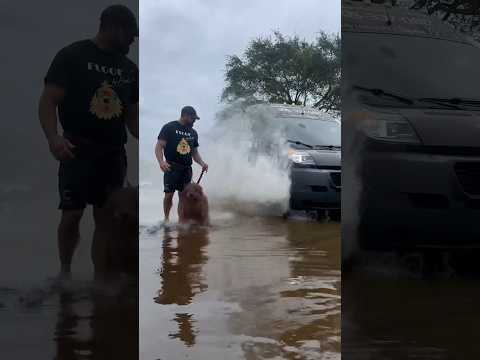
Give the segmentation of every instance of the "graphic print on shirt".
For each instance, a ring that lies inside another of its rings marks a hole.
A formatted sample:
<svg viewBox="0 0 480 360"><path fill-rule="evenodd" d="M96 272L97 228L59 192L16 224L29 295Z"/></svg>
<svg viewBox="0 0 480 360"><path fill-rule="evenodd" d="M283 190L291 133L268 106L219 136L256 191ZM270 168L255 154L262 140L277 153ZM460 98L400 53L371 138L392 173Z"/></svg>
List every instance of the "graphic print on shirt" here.
<svg viewBox="0 0 480 360"><path fill-rule="evenodd" d="M120 117L123 107L120 99L117 94L114 90L112 86L107 81L103 81L101 85L95 92L90 104L90 112L100 119L108 120L114 117Z"/></svg>
<svg viewBox="0 0 480 360"><path fill-rule="evenodd" d="M177 152L181 154L182 155L186 155L190 153L191 149L188 143L185 138L182 138L180 142L178 143L177 148Z"/></svg>

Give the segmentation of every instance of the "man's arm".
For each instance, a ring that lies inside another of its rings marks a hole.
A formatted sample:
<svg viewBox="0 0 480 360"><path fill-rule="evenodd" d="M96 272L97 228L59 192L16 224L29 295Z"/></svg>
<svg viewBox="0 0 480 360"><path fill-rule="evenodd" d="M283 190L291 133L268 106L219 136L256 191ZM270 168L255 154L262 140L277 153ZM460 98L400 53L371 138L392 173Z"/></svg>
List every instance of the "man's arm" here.
<svg viewBox="0 0 480 360"><path fill-rule="evenodd" d="M136 104L131 104L127 106L126 113L126 125L131 135L138 140L139 136L139 107L138 103L134 103Z"/></svg>
<svg viewBox="0 0 480 360"><path fill-rule="evenodd" d="M161 139L160 138L157 142L155 149L155 154L161 169L161 170L165 172L170 170L170 166L166 160L164 160L164 149L166 145L166 141Z"/></svg>
<svg viewBox="0 0 480 360"><path fill-rule="evenodd" d="M49 144L50 150L57 160L63 160L75 157L71 150L75 147L69 141L58 134L57 125L57 106L63 99L65 95L65 89L59 86L52 84L46 84L40 98L39 102L38 113L41 126Z"/></svg>
<svg viewBox="0 0 480 360"><path fill-rule="evenodd" d="M205 163L202 158L198 150L198 147L195 147L192 153L192 159L203 168L201 169L208 172L208 164Z"/></svg>
<svg viewBox="0 0 480 360"><path fill-rule="evenodd" d="M46 84L40 98L38 112L41 125L47 140L53 138L58 135L57 128L57 107L59 103L63 100L65 92L63 88L56 85Z"/></svg>

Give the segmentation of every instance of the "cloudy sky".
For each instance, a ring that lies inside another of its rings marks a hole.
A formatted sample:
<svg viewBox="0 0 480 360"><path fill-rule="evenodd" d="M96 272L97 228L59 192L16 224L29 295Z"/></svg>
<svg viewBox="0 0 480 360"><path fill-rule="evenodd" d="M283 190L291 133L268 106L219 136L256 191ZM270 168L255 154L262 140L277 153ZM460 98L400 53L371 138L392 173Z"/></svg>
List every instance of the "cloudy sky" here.
<svg viewBox="0 0 480 360"><path fill-rule="evenodd" d="M195 106L201 119L196 125L201 136L213 123L214 115L220 106L219 100L224 84L224 69L227 56L235 54L241 55L251 40L257 37L272 35L273 31L278 30L285 35L297 35L308 40L313 40L318 32L322 30L328 33L340 33L340 0L304 0L298 1L276 0L246 0L242 1L200 0L182 0L172 1L140 0L140 9L141 129L140 154L141 158L151 160L154 156L152 151L160 127L166 122L177 119L181 107L188 104Z"/></svg>

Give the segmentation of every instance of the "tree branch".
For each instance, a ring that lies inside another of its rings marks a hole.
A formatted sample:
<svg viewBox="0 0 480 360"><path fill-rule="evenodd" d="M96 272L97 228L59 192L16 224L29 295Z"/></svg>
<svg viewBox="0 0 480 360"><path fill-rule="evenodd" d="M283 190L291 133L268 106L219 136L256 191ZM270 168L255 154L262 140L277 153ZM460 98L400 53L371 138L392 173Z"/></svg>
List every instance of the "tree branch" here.
<svg viewBox="0 0 480 360"><path fill-rule="evenodd" d="M313 107L318 107L326 100L329 95L329 94L331 91L331 85L328 85L328 89L327 90L324 94L321 99L314 104Z"/></svg>

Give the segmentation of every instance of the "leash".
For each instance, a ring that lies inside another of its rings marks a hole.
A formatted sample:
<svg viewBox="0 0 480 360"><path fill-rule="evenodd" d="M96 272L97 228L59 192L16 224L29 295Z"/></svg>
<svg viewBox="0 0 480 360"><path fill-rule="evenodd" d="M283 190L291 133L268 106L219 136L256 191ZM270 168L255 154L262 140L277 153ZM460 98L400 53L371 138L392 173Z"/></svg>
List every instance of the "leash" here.
<svg viewBox="0 0 480 360"><path fill-rule="evenodd" d="M196 183L199 184L205 172L205 171L203 168L199 178Z"/></svg>

